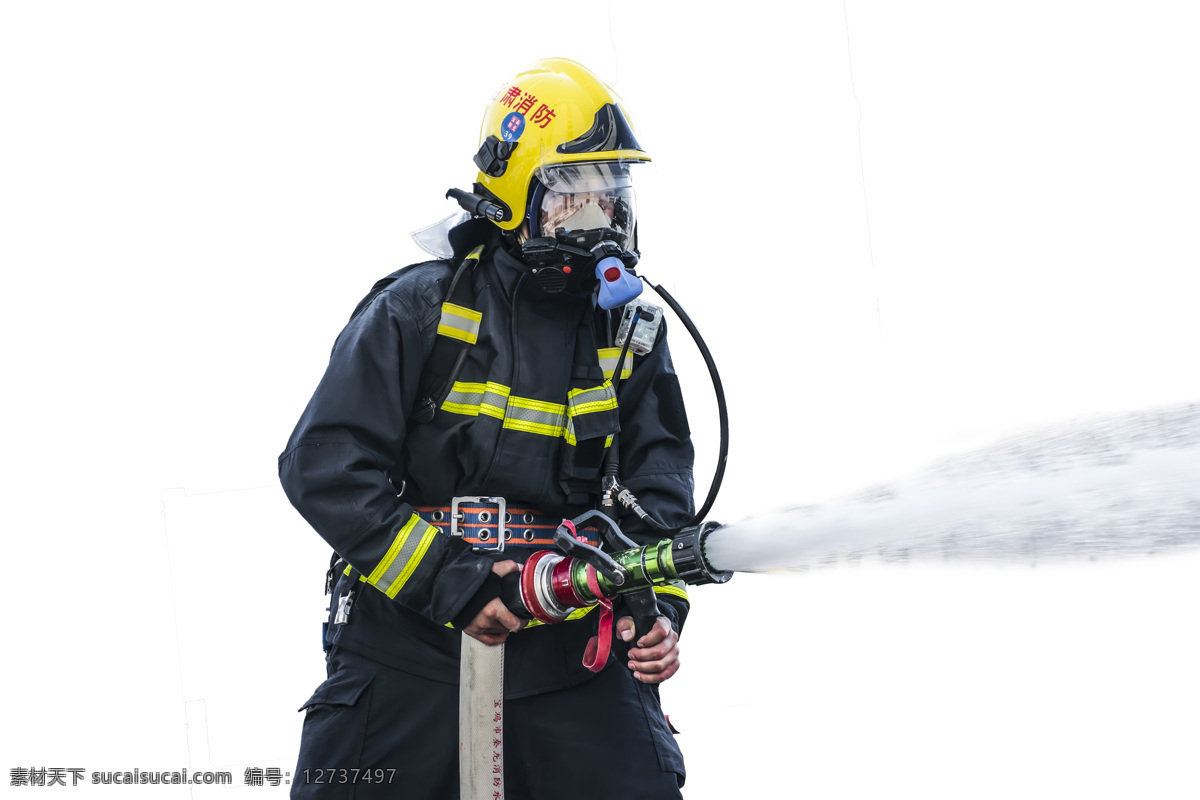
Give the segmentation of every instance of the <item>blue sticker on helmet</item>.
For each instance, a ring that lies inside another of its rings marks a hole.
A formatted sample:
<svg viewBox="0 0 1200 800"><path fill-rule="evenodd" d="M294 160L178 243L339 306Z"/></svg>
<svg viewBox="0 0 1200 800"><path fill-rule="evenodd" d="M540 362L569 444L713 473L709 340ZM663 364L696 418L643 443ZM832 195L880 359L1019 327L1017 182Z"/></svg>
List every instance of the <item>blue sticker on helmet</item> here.
<svg viewBox="0 0 1200 800"><path fill-rule="evenodd" d="M522 134L526 123L524 116L518 112L512 112L504 118L501 127L501 134L504 141L511 142L518 140Z"/></svg>

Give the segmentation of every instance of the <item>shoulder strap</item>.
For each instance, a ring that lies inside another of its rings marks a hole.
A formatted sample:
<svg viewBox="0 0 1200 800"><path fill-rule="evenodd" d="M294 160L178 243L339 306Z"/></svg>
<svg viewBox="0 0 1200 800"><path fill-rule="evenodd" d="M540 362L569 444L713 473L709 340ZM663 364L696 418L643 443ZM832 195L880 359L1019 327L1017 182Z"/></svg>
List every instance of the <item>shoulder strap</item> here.
<svg viewBox="0 0 1200 800"><path fill-rule="evenodd" d="M477 266L484 249L480 244L466 256L456 271L443 304L435 344L422 374L419 395L410 415L410 420L419 423L428 423L449 394L465 360L470 347L477 341L482 315L472 307L475 303L473 283L466 274Z"/></svg>

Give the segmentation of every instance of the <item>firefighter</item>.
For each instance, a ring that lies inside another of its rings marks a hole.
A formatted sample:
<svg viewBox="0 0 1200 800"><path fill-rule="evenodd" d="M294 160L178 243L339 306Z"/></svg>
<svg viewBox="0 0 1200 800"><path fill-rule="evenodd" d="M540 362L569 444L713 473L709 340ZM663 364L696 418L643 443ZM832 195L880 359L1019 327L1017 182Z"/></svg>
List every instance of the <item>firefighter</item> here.
<svg viewBox="0 0 1200 800"><path fill-rule="evenodd" d="M689 610L683 585L656 588L660 616L644 631L617 608L616 636L625 642L598 672L584 667L580 656L597 632L596 612L554 625L527 626L500 599L504 581L533 551L550 547L556 525L598 505L606 455L619 442L620 481L667 527L683 527L694 513L690 433L663 326L650 352L620 359L615 333L621 308L598 302L598 286L636 264L636 212L632 184L639 163L649 161L620 98L590 71L566 59L547 59L507 80L487 105L475 162L480 170L472 192L453 192L473 214L446 234L452 257L411 266L376 284L337 339L326 371L279 459L280 480L293 505L336 552L327 587L332 601L324 638L328 677L308 700L292 797L452 798L458 795L457 727L460 636L469 635L488 645L504 644L504 789L508 798L677 798L685 777L682 757L659 705L658 685L678 670L678 635ZM663 538L632 514L619 524L639 545Z"/></svg>

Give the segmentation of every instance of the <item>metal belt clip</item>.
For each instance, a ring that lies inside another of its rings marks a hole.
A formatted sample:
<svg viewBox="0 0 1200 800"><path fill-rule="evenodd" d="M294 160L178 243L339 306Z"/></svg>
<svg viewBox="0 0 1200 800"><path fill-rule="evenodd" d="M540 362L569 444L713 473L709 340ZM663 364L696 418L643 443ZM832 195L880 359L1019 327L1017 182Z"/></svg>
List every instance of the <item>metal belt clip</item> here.
<svg viewBox="0 0 1200 800"><path fill-rule="evenodd" d="M462 504L486 506L495 506L495 528L481 527L475 535L480 541L480 545L487 549L504 550L506 535L506 503L504 497L478 496L457 496L451 500L450 536L465 536L464 531L459 528L459 524L465 521L465 513L459 510ZM479 524L489 524L492 520L493 512L485 508L475 513ZM487 547L483 544L494 537L496 543L494 547Z"/></svg>
<svg viewBox="0 0 1200 800"><path fill-rule="evenodd" d="M350 614L355 597L355 592L352 590L338 598L338 605L336 614L334 620L334 624L339 625L344 625L348 623Z"/></svg>

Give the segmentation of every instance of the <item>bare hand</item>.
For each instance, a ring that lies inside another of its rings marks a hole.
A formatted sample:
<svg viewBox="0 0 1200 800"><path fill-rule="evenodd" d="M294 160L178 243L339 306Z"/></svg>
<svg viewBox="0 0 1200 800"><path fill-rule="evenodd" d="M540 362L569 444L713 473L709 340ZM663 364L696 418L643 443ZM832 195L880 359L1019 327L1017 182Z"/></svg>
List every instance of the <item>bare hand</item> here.
<svg viewBox="0 0 1200 800"><path fill-rule="evenodd" d="M462 631L488 646L492 646L504 643L509 633L518 631L524 627L525 621L518 618L504 605L499 597L492 599ZM492 566L492 572L501 577L520 570L520 565L511 560L495 562Z"/></svg>
<svg viewBox="0 0 1200 800"><path fill-rule="evenodd" d="M636 647L630 649L628 667L633 671L634 677L645 683L654 684L661 683L674 675L680 667L678 640L678 635L673 629L668 618L659 616L650 631L637 640ZM631 641L635 633L635 626L631 617L621 617L617 623L618 635L625 641Z"/></svg>

